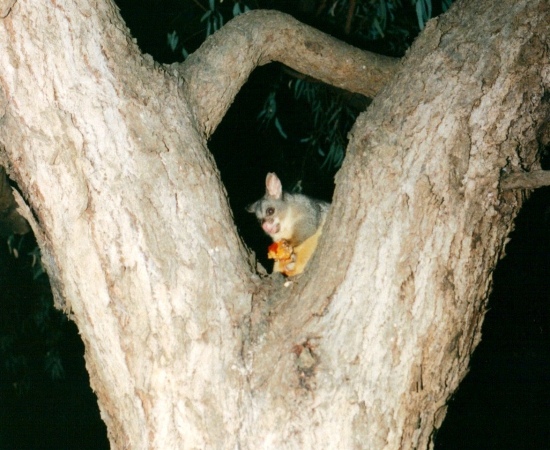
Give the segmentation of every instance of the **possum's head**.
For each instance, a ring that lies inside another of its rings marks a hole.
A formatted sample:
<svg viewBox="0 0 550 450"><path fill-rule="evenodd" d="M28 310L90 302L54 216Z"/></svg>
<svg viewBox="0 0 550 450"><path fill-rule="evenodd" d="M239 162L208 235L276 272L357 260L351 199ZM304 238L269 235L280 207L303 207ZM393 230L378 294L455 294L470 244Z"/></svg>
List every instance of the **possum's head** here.
<svg viewBox="0 0 550 450"><path fill-rule="evenodd" d="M288 205L285 201L281 182L275 173L268 173L266 180L266 192L264 197L248 206L247 211L254 213L260 222L262 229L275 241L282 239L288 239L291 235L291 230L287 220Z"/></svg>

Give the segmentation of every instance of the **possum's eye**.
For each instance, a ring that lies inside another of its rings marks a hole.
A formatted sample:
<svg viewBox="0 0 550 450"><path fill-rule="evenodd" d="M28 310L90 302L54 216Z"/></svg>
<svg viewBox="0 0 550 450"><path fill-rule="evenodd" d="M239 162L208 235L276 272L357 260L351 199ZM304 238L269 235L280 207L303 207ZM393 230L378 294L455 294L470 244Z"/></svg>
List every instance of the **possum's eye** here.
<svg viewBox="0 0 550 450"><path fill-rule="evenodd" d="M266 210L266 215L268 216L272 216L274 214L275 210L273 207L268 207Z"/></svg>

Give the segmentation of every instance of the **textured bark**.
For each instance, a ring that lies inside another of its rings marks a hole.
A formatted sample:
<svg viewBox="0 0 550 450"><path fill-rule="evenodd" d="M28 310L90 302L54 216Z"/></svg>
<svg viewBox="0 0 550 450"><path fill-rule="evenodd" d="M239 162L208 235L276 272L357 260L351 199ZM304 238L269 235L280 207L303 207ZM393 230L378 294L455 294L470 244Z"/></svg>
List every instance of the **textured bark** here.
<svg viewBox="0 0 550 450"><path fill-rule="evenodd" d="M189 110L179 88L180 80L141 55L124 27L113 3L82 0L62 3L18 1L3 20L0 30L0 81L3 91L1 142L5 146L9 172L24 194L33 211L22 209L37 237L56 300L76 322L86 347L86 365L107 427L112 448L222 448L238 438L239 412L246 400L241 391L246 382L241 355L242 321L250 307L251 276L246 254L233 225L225 194L206 146L193 127Z"/></svg>
<svg viewBox="0 0 550 450"><path fill-rule="evenodd" d="M260 279L233 225L226 198L206 142L252 69L275 59L311 76L367 94L374 79L388 81L387 69L396 63L383 62L303 27L282 14L261 12L242 15L209 40L185 64L162 67L139 53L111 2L78 0L63 3L19 1L0 4L4 17L0 26L0 144L2 161L25 196L19 202L38 239L57 302L75 319L86 347L86 362L113 448L211 448L272 449L345 448L390 449L428 448L445 415L446 403L467 370L470 354L478 342L493 270L523 198L519 191L499 191L500 175L538 169L539 126L548 120L549 60L549 6L544 0L461 1L440 19L430 21L395 74L356 123L320 246L304 275L282 286L277 279Z"/></svg>

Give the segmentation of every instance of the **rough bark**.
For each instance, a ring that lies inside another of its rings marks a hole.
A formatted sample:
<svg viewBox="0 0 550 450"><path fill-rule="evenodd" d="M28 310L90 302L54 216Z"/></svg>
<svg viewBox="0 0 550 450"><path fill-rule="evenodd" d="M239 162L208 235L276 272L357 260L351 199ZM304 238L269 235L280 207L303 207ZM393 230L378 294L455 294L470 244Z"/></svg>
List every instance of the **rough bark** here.
<svg viewBox="0 0 550 450"><path fill-rule="evenodd" d="M112 4L106 1L21 2L0 5L5 14L0 27L0 144L6 148L2 160L26 197L18 200L38 239L58 304L71 313L86 345L86 362L113 448L301 448L426 449L445 415L446 402L466 372L470 356L479 339L492 272L522 200L522 193L498 191L501 174L537 169L538 127L548 119L548 3L541 0L461 1L440 19L429 22L395 75L356 123L320 247L304 275L286 286L257 277L232 222L225 195L205 142L251 71L258 65L275 59L309 75L352 89L345 81L352 73L365 94L373 80L388 78L375 60L272 12L247 14L227 26L182 66L160 67L138 52ZM334 64L334 76L317 68ZM339 63L353 54L353 65Z"/></svg>
<svg viewBox="0 0 550 450"><path fill-rule="evenodd" d="M194 128L188 106L179 89L182 81L140 54L111 2L80 1L59 3L17 1L0 27L0 79L3 92L1 141L5 148L10 175L15 179L33 211L22 209L37 237L58 305L62 305L76 322L86 347L86 363L113 448L222 448L238 438L239 412L246 400L241 390L246 381L241 355L242 321L250 306L251 277L246 254L233 225L223 188L205 144Z"/></svg>

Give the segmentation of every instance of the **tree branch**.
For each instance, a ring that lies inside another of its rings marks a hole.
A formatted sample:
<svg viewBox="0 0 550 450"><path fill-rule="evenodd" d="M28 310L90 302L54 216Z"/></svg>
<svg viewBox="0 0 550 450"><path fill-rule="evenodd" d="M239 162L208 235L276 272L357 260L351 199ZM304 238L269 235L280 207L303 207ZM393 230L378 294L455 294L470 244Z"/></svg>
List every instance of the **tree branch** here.
<svg viewBox="0 0 550 450"><path fill-rule="evenodd" d="M541 187L550 185L550 171L538 170L538 171L514 173L501 179L500 187L502 190L521 189L535 189Z"/></svg>
<svg viewBox="0 0 550 450"><path fill-rule="evenodd" d="M237 17L212 36L178 68L185 81L183 90L196 114L197 122L207 138L211 135L225 114L235 96L254 68L274 61L278 61L298 71L321 81L349 91L372 97L382 88L397 70L400 60L360 50L299 22L288 15L274 11L253 11Z"/></svg>

